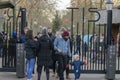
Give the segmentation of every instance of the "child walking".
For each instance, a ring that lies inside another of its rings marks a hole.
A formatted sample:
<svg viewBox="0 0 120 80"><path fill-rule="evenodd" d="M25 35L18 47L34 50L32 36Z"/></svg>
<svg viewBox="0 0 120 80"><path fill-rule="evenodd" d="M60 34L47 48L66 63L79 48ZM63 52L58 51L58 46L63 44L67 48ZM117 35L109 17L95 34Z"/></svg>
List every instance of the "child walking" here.
<svg viewBox="0 0 120 80"><path fill-rule="evenodd" d="M82 62L84 61L80 61L80 56L76 54L75 56L74 54L74 61L70 63L73 67L74 65L74 70L75 80L79 80L81 72L80 66L81 67L83 65L87 65L87 62L86 61Z"/></svg>

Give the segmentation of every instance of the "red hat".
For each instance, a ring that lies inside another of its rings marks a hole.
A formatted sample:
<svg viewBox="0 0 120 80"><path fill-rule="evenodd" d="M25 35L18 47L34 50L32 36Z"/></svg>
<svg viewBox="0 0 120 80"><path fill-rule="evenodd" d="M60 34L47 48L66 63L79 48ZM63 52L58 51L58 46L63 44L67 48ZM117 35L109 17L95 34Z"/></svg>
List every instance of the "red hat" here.
<svg viewBox="0 0 120 80"><path fill-rule="evenodd" d="M68 31L64 31L63 34L63 36L69 36L69 32Z"/></svg>

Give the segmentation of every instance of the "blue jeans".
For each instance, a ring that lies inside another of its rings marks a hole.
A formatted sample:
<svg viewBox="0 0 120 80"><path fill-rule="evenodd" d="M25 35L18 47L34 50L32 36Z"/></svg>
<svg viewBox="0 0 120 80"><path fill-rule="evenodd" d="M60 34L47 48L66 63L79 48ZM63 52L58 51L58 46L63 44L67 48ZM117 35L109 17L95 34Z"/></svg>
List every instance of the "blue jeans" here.
<svg viewBox="0 0 120 80"><path fill-rule="evenodd" d="M35 63L35 58L34 58L27 60L27 79L31 79L32 77L32 75Z"/></svg>

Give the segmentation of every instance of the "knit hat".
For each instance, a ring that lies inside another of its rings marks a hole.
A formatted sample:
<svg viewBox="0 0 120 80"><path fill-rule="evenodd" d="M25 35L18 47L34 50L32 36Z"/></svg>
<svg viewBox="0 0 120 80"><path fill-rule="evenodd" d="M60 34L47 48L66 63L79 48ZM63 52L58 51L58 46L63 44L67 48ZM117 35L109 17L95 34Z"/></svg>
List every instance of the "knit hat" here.
<svg viewBox="0 0 120 80"><path fill-rule="evenodd" d="M17 36L17 31L13 31L13 36Z"/></svg>
<svg viewBox="0 0 120 80"><path fill-rule="evenodd" d="M79 56L80 55L77 54L73 55L73 59L76 60L77 56L78 58Z"/></svg>
<svg viewBox="0 0 120 80"><path fill-rule="evenodd" d="M63 36L69 36L69 32L68 31L64 31L63 34Z"/></svg>
<svg viewBox="0 0 120 80"><path fill-rule="evenodd" d="M43 36L44 35L47 35L47 28L45 27L43 27L41 32Z"/></svg>

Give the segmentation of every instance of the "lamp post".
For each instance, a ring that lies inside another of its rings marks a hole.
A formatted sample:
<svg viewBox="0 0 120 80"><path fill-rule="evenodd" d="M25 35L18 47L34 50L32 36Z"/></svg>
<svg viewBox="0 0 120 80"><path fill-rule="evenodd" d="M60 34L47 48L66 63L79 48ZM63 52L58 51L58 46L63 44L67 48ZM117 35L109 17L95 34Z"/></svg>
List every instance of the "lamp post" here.
<svg viewBox="0 0 120 80"><path fill-rule="evenodd" d="M107 45L111 45L112 32L112 4L113 6L112 0L107 0L106 4L107 14Z"/></svg>
<svg viewBox="0 0 120 80"><path fill-rule="evenodd" d="M21 8L21 34L25 34L24 31L24 27L28 26L27 25L26 22L26 8Z"/></svg>
<svg viewBox="0 0 120 80"><path fill-rule="evenodd" d="M112 0L107 0L106 3L107 17L107 49L106 62L106 79L109 80L114 80L115 79L116 67L116 56L115 53L116 55L115 51L116 53L115 49L116 51L115 47L116 49L115 45L110 44L113 42L111 42L112 40L112 4L113 6Z"/></svg>
<svg viewBox="0 0 120 80"><path fill-rule="evenodd" d="M67 7L67 9L71 9L71 37L73 41L73 20L74 16L73 18L74 14L74 9L79 9L79 8Z"/></svg>
<svg viewBox="0 0 120 80"><path fill-rule="evenodd" d="M67 9L71 9L71 37L72 41L71 45L73 46L73 24L74 12L75 9L79 9L79 8L67 7ZM72 50L71 49L71 51L72 51Z"/></svg>

